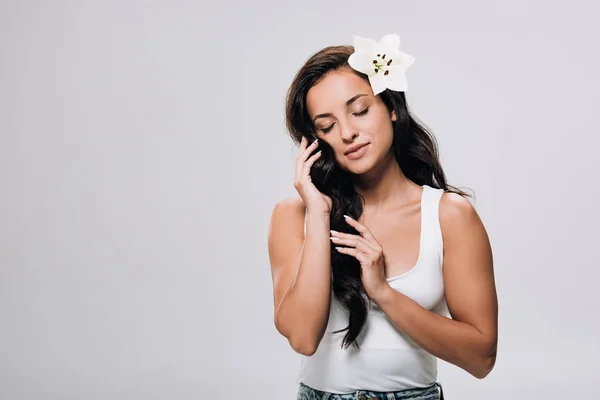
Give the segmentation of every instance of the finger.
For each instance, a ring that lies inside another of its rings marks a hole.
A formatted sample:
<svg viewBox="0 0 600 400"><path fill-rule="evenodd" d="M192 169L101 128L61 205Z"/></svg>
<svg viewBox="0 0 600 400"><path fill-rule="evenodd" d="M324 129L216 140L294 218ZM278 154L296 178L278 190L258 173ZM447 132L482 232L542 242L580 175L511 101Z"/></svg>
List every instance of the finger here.
<svg viewBox="0 0 600 400"><path fill-rule="evenodd" d="M318 142L316 141L312 143L312 144L305 148L300 150L296 160L298 169L301 169L302 166L306 161L309 156L317 147Z"/></svg>
<svg viewBox="0 0 600 400"><path fill-rule="evenodd" d="M381 245L370 231L365 227L370 235L363 236L361 235L357 235L341 232L331 231L333 236L344 237L349 238L347 237L354 238L360 238L372 248L377 251L382 251L383 249Z"/></svg>
<svg viewBox="0 0 600 400"><path fill-rule="evenodd" d="M304 136L302 136L302 139L301 139L297 156L298 159L301 155L303 155L305 150L306 150L308 142L308 139Z"/></svg>
<svg viewBox="0 0 600 400"><path fill-rule="evenodd" d="M304 163L306 160L306 153L307 145L306 147L307 139L304 135L301 140L301 144L296 158L296 163L295 172L296 174L295 179L297 180L303 173L303 167Z"/></svg>
<svg viewBox="0 0 600 400"><path fill-rule="evenodd" d="M372 247L360 240L352 239L342 239L335 237L331 237L332 242L337 245L342 245L352 247L357 249L364 253L374 255L376 252Z"/></svg>
<svg viewBox="0 0 600 400"><path fill-rule="evenodd" d="M308 175L310 171L310 167L311 167L315 160L313 160L309 165L308 161L311 159L307 160L306 159L307 156L316 149L317 142L313 142L304 152L302 157L300 157L298 162L300 162L301 163L300 168L301 174L304 176ZM311 158L317 156L315 157L320 157L320 153L316 156L317 152L311 156Z"/></svg>
<svg viewBox="0 0 600 400"><path fill-rule="evenodd" d="M317 159L322 155L322 151L320 149L319 151L310 157L304 164L303 169L303 173L304 175L308 175L312 166Z"/></svg>
<svg viewBox="0 0 600 400"><path fill-rule="evenodd" d="M350 255L356 258L359 262L363 263L367 263L369 261L368 260L365 254L353 248L335 247L336 250L341 253Z"/></svg>
<svg viewBox="0 0 600 400"><path fill-rule="evenodd" d="M371 243L361 236L357 235L350 234L344 233L339 233L335 235L332 235L331 239L333 243L338 243L342 244L351 243L361 243L365 246L369 247L370 251L375 252L380 251L380 247L378 243ZM366 252L368 250L363 250Z"/></svg>
<svg viewBox="0 0 600 400"><path fill-rule="evenodd" d="M344 215L346 222L353 227L365 238L369 241L373 242L377 242L374 236L368 228L360 223L349 216L348 215Z"/></svg>
<svg viewBox="0 0 600 400"><path fill-rule="evenodd" d="M309 145L306 148L303 155L305 159L318 147L319 143L318 139L314 141Z"/></svg>

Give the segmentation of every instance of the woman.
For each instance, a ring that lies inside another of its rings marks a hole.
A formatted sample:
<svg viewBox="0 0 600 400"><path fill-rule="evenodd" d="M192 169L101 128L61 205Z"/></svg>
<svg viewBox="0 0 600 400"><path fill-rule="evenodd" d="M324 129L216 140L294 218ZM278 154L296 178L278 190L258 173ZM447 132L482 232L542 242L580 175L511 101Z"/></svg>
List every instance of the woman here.
<svg viewBox="0 0 600 400"><path fill-rule="evenodd" d="M294 185L300 196L279 201L273 209L269 231L269 250L274 288L275 327L302 356L297 399L442 399L444 394L437 378L437 357L453 364L482 380L495 365L497 342L497 302L491 248L486 230L466 194L446 183L434 137L410 114L404 92L407 86L405 72L415 59L399 50L400 40L397 35L386 35L380 42L355 36L354 46L330 46L314 54L298 72L287 94L286 123L294 143L299 143Z"/></svg>

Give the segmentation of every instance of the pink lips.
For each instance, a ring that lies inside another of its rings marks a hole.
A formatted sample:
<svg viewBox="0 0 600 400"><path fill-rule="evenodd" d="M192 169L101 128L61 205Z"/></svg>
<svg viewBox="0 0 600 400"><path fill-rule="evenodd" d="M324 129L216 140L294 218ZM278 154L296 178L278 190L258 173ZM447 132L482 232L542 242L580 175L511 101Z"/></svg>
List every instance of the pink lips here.
<svg viewBox="0 0 600 400"><path fill-rule="evenodd" d="M369 144L367 144L350 153L346 154L346 157L353 160L362 157L366 152Z"/></svg>

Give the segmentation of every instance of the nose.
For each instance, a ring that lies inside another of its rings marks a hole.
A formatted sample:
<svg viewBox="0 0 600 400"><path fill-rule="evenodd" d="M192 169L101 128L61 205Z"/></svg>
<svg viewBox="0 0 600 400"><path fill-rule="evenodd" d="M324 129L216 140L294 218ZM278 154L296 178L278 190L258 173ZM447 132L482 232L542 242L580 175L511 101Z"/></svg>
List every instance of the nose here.
<svg viewBox="0 0 600 400"><path fill-rule="evenodd" d="M358 134L358 132L354 125L349 121L344 121L340 120L339 122L341 134L343 141L348 142L352 142Z"/></svg>

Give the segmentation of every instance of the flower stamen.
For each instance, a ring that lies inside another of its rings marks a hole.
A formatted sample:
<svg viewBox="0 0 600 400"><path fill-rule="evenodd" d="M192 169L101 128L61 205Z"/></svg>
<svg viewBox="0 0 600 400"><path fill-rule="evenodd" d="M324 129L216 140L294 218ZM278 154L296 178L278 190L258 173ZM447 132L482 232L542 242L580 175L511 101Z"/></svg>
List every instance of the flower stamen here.
<svg viewBox="0 0 600 400"><path fill-rule="evenodd" d="M374 59L372 60L375 68L374 69L375 73L378 73L379 71L385 69L382 67L386 66L390 66L392 64L393 60L394 59L389 59L386 63L385 60L386 54L377 54L377 57L379 57L379 59ZM385 75L389 74L386 69Z"/></svg>

